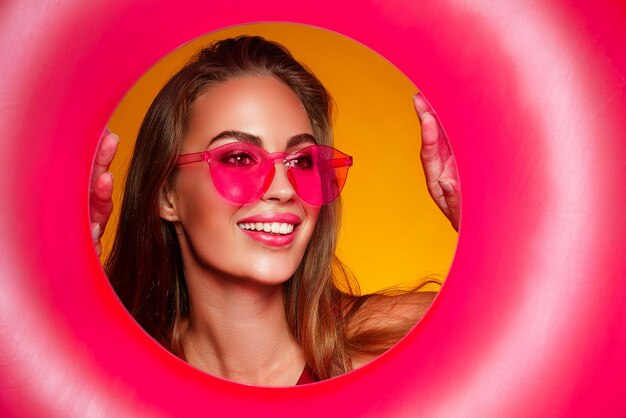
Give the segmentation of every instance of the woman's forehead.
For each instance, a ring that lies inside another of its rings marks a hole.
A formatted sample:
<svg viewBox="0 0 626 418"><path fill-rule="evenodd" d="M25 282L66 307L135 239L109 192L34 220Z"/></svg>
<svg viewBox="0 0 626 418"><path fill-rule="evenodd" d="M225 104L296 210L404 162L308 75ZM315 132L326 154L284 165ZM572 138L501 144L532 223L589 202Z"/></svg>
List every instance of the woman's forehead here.
<svg viewBox="0 0 626 418"><path fill-rule="evenodd" d="M226 132L240 132L260 139L265 148L286 148L288 141L297 136L310 135L315 143L313 131L307 112L297 96L286 84L274 77L265 76L263 77L245 77L231 79L203 93L193 105L185 142L190 141L200 141L192 145L198 149L204 149L216 138Z"/></svg>

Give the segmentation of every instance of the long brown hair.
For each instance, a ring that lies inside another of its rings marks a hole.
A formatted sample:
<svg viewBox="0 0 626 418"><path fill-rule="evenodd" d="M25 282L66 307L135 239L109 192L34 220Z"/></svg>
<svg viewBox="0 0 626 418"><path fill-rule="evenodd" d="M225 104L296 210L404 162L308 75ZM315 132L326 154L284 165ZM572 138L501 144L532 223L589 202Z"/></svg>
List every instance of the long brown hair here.
<svg viewBox="0 0 626 418"><path fill-rule="evenodd" d="M172 184L176 171L175 161L180 150L194 102L204 92L229 79L247 76L273 76L284 82L299 97L309 117L315 136L321 144L332 145L333 101L321 82L282 46L259 37L244 36L220 41L200 51L195 58L174 75L158 94L147 113L140 129L125 186L120 219L114 244L105 266L108 276L126 307L146 331L172 352L183 358L181 322L190 312L180 250L173 224L161 219L159 212L160 195L165 188ZM340 203L339 199L322 207L317 223L300 265L285 286L285 310L292 332L303 349L307 363L317 377L323 379L343 374L351 369L351 358L357 354L382 352L400 338L414 322L409 321L397 329L370 329L362 326L362 332L348 334L345 329L371 297L354 296L344 268L334 255L340 218Z"/></svg>

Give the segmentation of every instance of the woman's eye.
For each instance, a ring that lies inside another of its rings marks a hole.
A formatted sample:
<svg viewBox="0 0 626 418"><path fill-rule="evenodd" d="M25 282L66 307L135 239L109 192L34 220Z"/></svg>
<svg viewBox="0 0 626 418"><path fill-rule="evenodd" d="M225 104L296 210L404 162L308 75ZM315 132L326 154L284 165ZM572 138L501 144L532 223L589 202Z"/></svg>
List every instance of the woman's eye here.
<svg viewBox="0 0 626 418"><path fill-rule="evenodd" d="M298 155L288 160L290 161L289 162L289 166L294 168L301 169L308 169L313 167L313 161L310 155Z"/></svg>
<svg viewBox="0 0 626 418"><path fill-rule="evenodd" d="M247 166L251 165L256 164L256 159L250 154L246 152L242 151L238 151L236 152L232 152L227 154L223 156L220 160L223 164L234 166Z"/></svg>

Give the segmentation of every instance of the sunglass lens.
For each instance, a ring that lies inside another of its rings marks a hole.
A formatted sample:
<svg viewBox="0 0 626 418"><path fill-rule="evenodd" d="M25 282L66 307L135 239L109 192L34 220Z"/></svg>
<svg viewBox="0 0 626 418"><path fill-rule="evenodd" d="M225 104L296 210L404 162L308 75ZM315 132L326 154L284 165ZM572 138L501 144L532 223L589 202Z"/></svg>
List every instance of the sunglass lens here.
<svg viewBox="0 0 626 418"><path fill-rule="evenodd" d="M271 166L267 169L268 163L259 148L249 144L240 142L235 142L212 150L211 158L209 162L212 180L216 188L221 195L234 203L243 204L251 202L259 198L263 191L267 176L271 170Z"/></svg>
<svg viewBox="0 0 626 418"><path fill-rule="evenodd" d="M310 146L301 151L302 155L298 154L297 158L308 162L300 164L293 164L291 170L298 195L309 204L320 206L331 202L338 197L345 183L347 177L348 169L351 163L350 157L333 148L325 146Z"/></svg>

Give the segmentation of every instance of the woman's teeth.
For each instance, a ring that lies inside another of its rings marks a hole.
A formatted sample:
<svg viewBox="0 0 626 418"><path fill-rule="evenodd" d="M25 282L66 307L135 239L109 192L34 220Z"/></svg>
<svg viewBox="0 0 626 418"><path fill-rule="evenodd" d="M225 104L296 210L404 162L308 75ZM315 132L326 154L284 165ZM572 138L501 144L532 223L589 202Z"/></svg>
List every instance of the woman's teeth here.
<svg viewBox="0 0 626 418"><path fill-rule="evenodd" d="M282 234L288 234L292 233L294 228L294 224L282 223L276 223L278 222L270 223L262 223L258 222L256 223L239 223L238 226L242 229L256 231L261 231L269 233Z"/></svg>

